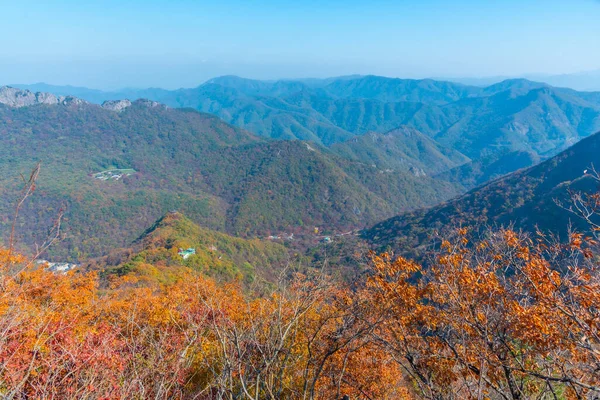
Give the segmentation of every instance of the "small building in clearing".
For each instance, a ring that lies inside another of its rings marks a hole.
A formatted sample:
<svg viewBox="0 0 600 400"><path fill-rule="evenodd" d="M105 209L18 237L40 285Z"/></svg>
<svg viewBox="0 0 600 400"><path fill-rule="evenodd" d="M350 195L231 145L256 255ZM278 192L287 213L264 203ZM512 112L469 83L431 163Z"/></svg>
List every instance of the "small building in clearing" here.
<svg viewBox="0 0 600 400"><path fill-rule="evenodd" d="M184 260L186 259L190 256L196 254L196 252L195 248L190 248L186 249L179 249L178 255L179 254Z"/></svg>

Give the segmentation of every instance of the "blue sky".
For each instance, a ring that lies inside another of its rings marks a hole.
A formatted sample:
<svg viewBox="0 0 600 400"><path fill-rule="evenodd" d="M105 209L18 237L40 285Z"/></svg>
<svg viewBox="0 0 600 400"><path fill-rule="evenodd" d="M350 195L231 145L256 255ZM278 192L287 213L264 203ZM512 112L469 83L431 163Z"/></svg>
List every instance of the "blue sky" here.
<svg viewBox="0 0 600 400"><path fill-rule="evenodd" d="M533 73L559 74L600 69L600 0L481 0L477 1L459 0L389 0L305 0L222 0L218 1L190 0L102 0L0 0L0 84L43 82L105 88L152 86L170 88L195 86L215 75L231 74L264 79L299 77L320 77L358 73L417 78L426 77L454 77L511 76Z"/></svg>

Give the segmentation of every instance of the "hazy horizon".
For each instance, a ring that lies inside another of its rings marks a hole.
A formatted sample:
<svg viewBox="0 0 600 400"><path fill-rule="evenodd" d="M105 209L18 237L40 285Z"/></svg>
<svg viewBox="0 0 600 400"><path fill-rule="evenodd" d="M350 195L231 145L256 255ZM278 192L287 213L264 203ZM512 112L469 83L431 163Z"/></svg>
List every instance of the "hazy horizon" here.
<svg viewBox="0 0 600 400"><path fill-rule="evenodd" d="M5 41L0 59L0 84L29 84L43 82L48 84L81 86L103 90L154 87L169 89L196 86L215 76L234 75L255 79L294 79L310 77L319 78L358 74L406 78L483 79L502 77L536 77L600 70L600 53L596 52L597 38L593 36L600 13L600 2L595 0L549 1L534 0L524 1L508 0L497 5L468 0L445 2L440 0L410 1L309 0L302 2L263 0L251 3L235 0L216 2L182 0L171 2L162 0L121 2L112 0L96 3L59 0L51 2L36 0L27 3L5 2L3 6L4 21L0 29Z"/></svg>
<svg viewBox="0 0 600 400"><path fill-rule="evenodd" d="M466 85L484 87L507 80L518 79L524 79L536 82L548 83L553 86L570 88L578 90L589 91L600 91L600 70L593 71L583 71L580 73L551 75L547 74L534 74L534 73L511 76L436 76L410 77L400 76L390 76L366 73L364 74L349 74L318 77L314 76L303 76L272 78L265 78L245 76L238 74L229 74L215 75L189 86L167 87L157 85L139 86L129 85L105 88L88 85L79 85L68 82L61 83L44 81L12 82L8 82L0 81L0 86L29 86L44 85L60 87L70 87L93 90L104 92L117 92L131 90L160 89L173 90L195 88L213 79L228 76L235 76L244 79L255 80L267 82L320 79L331 79L342 78L352 76L375 76L393 79L413 79L417 80L426 79L459 83ZM589 75L594 78L593 87L586 89L578 88L574 85L560 83L560 77L570 81L573 76L578 76L578 74L585 75Z"/></svg>

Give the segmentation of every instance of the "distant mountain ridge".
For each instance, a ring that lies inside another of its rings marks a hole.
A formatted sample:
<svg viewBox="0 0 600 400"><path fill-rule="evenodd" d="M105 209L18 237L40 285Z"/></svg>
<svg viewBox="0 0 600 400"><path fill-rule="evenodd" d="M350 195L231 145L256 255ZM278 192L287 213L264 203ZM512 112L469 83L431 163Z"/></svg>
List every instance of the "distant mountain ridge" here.
<svg viewBox="0 0 600 400"><path fill-rule="evenodd" d="M584 92L552 87L547 84L523 79L511 79L483 87L427 79L419 80L388 78L369 75L323 79L264 81L228 76L214 78L195 88L173 90L149 89L102 93L69 87L43 87L60 94L68 92L81 95L83 99L98 103L108 100L146 98L174 107L188 107L216 115L227 122L251 131L260 136L288 140L294 139L307 140L327 146L346 141L368 132L385 133L403 125L415 128L445 147L458 151L471 160L496 158L508 152L530 152L536 158L550 157L600 128L600 93Z"/></svg>
<svg viewBox="0 0 600 400"><path fill-rule="evenodd" d="M230 76L214 78L195 88L173 90L151 89L104 92L104 100L98 101L98 91L86 94L82 88L58 87L44 87L60 94L70 91L80 93L83 99L99 103L106 100L146 98L157 101L172 107L189 107L217 115L226 121L267 137L308 139L328 145L369 131L386 132L400 125L409 125L432 137L436 137L460 123L465 114L472 114L475 106L496 106L508 117L519 111L519 102L523 108L527 102L536 104L540 92L560 99L559 110L564 113L572 105L597 110L600 106L600 93L578 92L568 89L555 88L543 83L529 81L524 79L512 79L484 87L471 86L428 79L419 80L388 78L370 75L368 76L334 78L309 82L298 80L263 81ZM314 134L314 138L303 137L302 131L307 129ZM337 131L333 138L327 138L328 133ZM495 130L500 128L491 125Z"/></svg>
<svg viewBox="0 0 600 400"><path fill-rule="evenodd" d="M593 70L580 72L551 75L545 74L527 74L522 77L526 79L540 82L557 87L563 88L567 88L579 91L600 91L600 70ZM487 86L503 81L513 79L521 79L519 78L504 76L491 76L493 77L471 78L433 78L437 80L442 80L480 87Z"/></svg>

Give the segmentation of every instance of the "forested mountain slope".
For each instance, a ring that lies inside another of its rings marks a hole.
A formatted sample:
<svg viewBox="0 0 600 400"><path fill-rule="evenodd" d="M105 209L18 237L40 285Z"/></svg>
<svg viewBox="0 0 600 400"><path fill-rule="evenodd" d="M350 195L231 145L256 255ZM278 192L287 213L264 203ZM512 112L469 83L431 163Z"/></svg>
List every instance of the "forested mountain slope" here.
<svg viewBox="0 0 600 400"><path fill-rule="evenodd" d="M424 172L430 174L447 171L453 168L467 163L469 159L460 153L439 144L417 130L408 126L402 126L382 134L374 132L358 136L345 142L333 144L331 150L347 158L376 165L380 168L394 168L404 170L412 170L418 173Z"/></svg>
<svg viewBox="0 0 600 400"><path fill-rule="evenodd" d="M109 255L92 260L83 268L98 271L105 277L113 275L134 275L150 282L166 282L186 268L223 280L237 280L247 283L254 281L258 276L271 279L290 262L290 252L282 245L258 239L246 239L238 238L216 231L201 227L180 213L176 212L168 212L151 226L138 238L126 248L112 250Z"/></svg>
<svg viewBox="0 0 600 400"><path fill-rule="evenodd" d="M469 226L477 229L483 225L508 225L514 223L516 228L532 232L539 228L543 231L558 234L564 237L570 223L576 229L585 230L590 228L579 217L557 205L557 201L569 208L570 192L584 192L591 193L597 190L598 181L592 175L592 167L600 164L600 133L596 133L556 156L536 166L516 172L487 184L453 200L431 208L403 214L380 223L369 229L364 231L364 237L379 247L389 247L399 250L414 248L429 242L433 232L448 226Z"/></svg>
<svg viewBox="0 0 600 400"><path fill-rule="evenodd" d="M80 259L126 245L162 215L171 210L178 210L203 226L240 235L266 235L276 232L325 226L335 229L364 226L403 211L433 204L458 194L454 185L405 171L387 171L359 162L347 160L315 145L297 141L266 141L210 115L187 109L171 109L147 100L107 103L104 107L75 100L53 104L37 103L20 107L0 106L0 161L2 233L5 237L11 223L10 216L19 193L20 174L27 174L38 161L42 163L36 192L25 208L17 230L21 242L31 246L42 241L48 226L61 208L66 210L63 226L65 237L53 250L57 256Z"/></svg>

